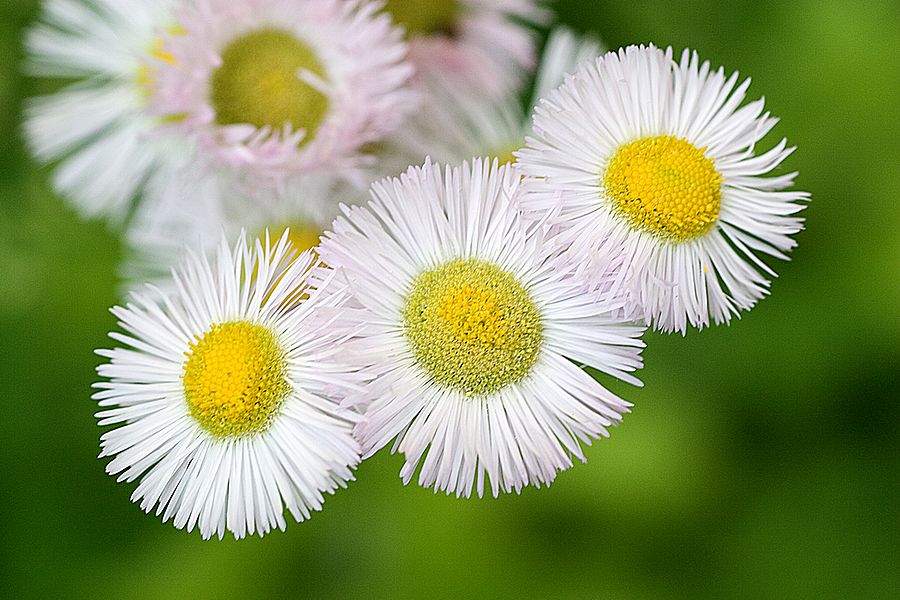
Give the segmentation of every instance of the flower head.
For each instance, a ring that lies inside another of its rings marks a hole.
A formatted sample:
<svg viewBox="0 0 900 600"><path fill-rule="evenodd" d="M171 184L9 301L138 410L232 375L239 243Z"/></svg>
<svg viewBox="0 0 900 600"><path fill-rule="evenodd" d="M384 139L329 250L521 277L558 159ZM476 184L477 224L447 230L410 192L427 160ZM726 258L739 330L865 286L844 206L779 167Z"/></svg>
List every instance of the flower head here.
<svg viewBox="0 0 900 600"><path fill-rule="evenodd" d="M292 249L298 254L317 246L319 237L339 212L339 202L347 198L346 186L327 176L298 176L285 180L279 189L264 188L254 191L242 185L226 173L196 172L183 165L148 187L145 200L135 213L125 233L126 256L121 271L125 290L136 290L149 282L166 292L174 291L174 283L169 274L182 258L185 248L207 256L214 254L223 233L232 240L244 229L254 236L263 236L267 231L277 238L287 229Z"/></svg>
<svg viewBox="0 0 900 600"><path fill-rule="evenodd" d="M524 172L533 177L532 193L523 196L522 208L540 218L553 212L553 222L566 230L562 237L576 249L592 257L605 257L609 247L624 247L629 266L623 278L633 304L657 329L685 331L688 324L698 327L724 322L752 306L767 293L771 271L756 254L761 253L785 259L795 242L790 236L802 229L802 220L794 215L803 208L808 193L790 190L796 173L770 175L793 150L783 140L769 151L757 154L756 146L778 121L763 112L763 99L741 106L750 80L738 84L738 74L727 77L686 49L679 62L673 61L671 50L632 46L585 64L542 102L534 114L534 135L517 155Z"/></svg>
<svg viewBox="0 0 900 600"><path fill-rule="evenodd" d="M445 81L449 85L472 85L483 95L496 98L515 91L525 78L525 74L534 67L536 56L535 33L522 23L543 23L550 17L537 0L386 0L386 9L406 31L410 44L410 57L420 74Z"/></svg>
<svg viewBox="0 0 900 600"><path fill-rule="evenodd" d="M425 74L431 94L427 95L419 112L392 137L398 153L409 158L409 162L419 164L427 155L439 163L454 164L480 156L496 157L503 163L516 160L512 153L522 147L531 129L530 112L526 113L522 106L520 90L516 89L496 98L484 94L478 86L449 81L433 74ZM599 41L587 36L580 37L565 28L557 28L551 33L543 52L535 77L536 81L529 106L534 106L540 98L563 82L564 75L573 71L581 62L594 58L602 51Z"/></svg>
<svg viewBox="0 0 900 600"><path fill-rule="evenodd" d="M413 68L405 62L406 46L387 15L376 14L378 4L360 0L193 0L179 12L178 28L165 37L163 49L170 60L155 61L155 80L150 99L152 112L169 121L171 128L193 138L214 162L267 178L280 178L298 174L325 171L353 176L366 161L361 149L396 129L415 106L415 95L406 85Z"/></svg>
<svg viewBox="0 0 900 600"><path fill-rule="evenodd" d="M180 528L198 527L203 537L222 536L227 528L237 538L285 528L284 507L300 522L322 507L323 495L346 485L360 456L350 431L357 417L337 405L333 398L359 388L364 375L344 369L336 358L338 337L333 326L348 297L325 268L309 272L314 259L309 251L296 258L285 235L274 245L267 239L250 247L242 236L233 248L223 241L213 262L193 255L174 272L177 293L155 297L135 293L133 303L112 309L125 333L109 334L121 347L97 352L110 361L97 367L100 376L109 379L96 384L100 426L115 425L101 436L101 457L112 456L106 471L124 481L141 480L132 496L146 512L154 511Z"/></svg>
<svg viewBox="0 0 900 600"><path fill-rule="evenodd" d="M75 80L59 92L29 100L26 108L25 135L32 152L42 162L62 161L55 167L53 183L56 191L67 197L82 214L89 217L103 216L116 223L123 221L142 185L168 157L185 155L190 148L171 138L149 135L160 123L147 110L148 80L151 76L145 65L149 62L165 60L160 48L162 31L172 24L174 0L147 2L139 0L48 0L43 3L40 21L28 31L26 69L34 76Z"/></svg>
<svg viewBox="0 0 900 600"><path fill-rule="evenodd" d="M588 364L616 377L636 382L628 373L640 367L641 328L620 321L621 301L612 296L598 300L589 294L552 238L537 224L526 225L512 205L519 192L521 174L512 167L478 161L444 172L432 163L373 185L374 200L366 207L347 208L320 243L323 261L343 271L361 309L348 316L347 326L359 332L344 352L347 359L378 376L351 404L359 401L366 419L355 429L367 456L395 439L394 448L407 456L401 475L407 483L420 466L419 483L462 496L483 492L487 475L492 493L518 491L527 484L547 485L576 458L585 459L579 444L606 435L630 405L609 392L576 364Z"/></svg>

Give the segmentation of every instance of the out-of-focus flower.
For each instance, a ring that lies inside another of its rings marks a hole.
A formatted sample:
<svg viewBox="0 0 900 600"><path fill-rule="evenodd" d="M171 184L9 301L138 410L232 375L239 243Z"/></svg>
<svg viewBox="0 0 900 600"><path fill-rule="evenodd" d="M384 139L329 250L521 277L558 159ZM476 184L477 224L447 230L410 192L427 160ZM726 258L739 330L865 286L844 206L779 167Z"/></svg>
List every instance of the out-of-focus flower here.
<svg viewBox="0 0 900 600"><path fill-rule="evenodd" d="M174 24L174 0L47 0L43 5L40 21L29 30L26 41L27 52L26 70L34 76L74 81L57 93L33 99L26 106L25 135L33 154L43 162L62 160L54 172L54 188L71 201L82 214L89 217L104 216L117 224L123 221L142 185L168 157L185 155L190 149L175 140L149 134L158 126L158 119L147 112L148 80L151 76L147 66L150 61L167 62L171 57L161 49L160 32Z"/></svg>
<svg viewBox="0 0 900 600"><path fill-rule="evenodd" d="M386 0L386 9L406 30L411 46L410 56L421 76L441 78L450 86L459 85L475 86L479 93L496 98L515 91L536 63L536 46L535 33L526 23L547 23L552 14L544 8L539 0Z"/></svg>
<svg viewBox="0 0 900 600"><path fill-rule="evenodd" d="M98 367L98 374L110 381L99 382L94 397L103 409L97 416L101 426L116 425L101 436L101 457L112 456L106 470L122 481L141 480L131 497L145 510L190 531L197 527L205 539L229 531L237 538L285 528L284 507L298 522L308 518L312 510L320 510L326 494L346 485L360 456L351 432L356 415L339 407L332 398L358 389L364 376L341 367L337 359L339 335L332 322L349 297L327 268L311 270L313 254L293 255L286 234L273 246L268 239L250 248L242 235L233 248L223 241L212 263L203 256L190 256L174 273L178 293L168 296L133 295L133 303L112 309L125 333L109 334L121 347L97 352L110 360Z"/></svg>
<svg viewBox="0 0 900 600"><path fill-rule="evenodd" d="M178 263L187 249L199 254L211 255L218 246L223 233L232 240L243 230L261 236L267 231L278 238L287 228L293 249L298 253L315 248L320 236L338 214L340 202L358 201L362 194L358 190L342 184L332 177L312 175L292 177L277 189L264 188L255 193L222 172L212 174L190 170L186 165L181 165L166 177L161 177L147 190L146 199L137 210L125 233L126 254L121 272L124 290L135 290L149 282L166 292L172 292L174 284L169 273Z"/></svg>
<svg viewBox="0 0 900 600"><path fill-rule="evenodd" d="M169 128L197 141L202 154L213 162L250 173L254 183L261 177L278 179L311 172L336 174L366 183L361 168L368 164L361 149L394 131L416 106L416 94L406 85L414 69L405 60L408 48L387 14L377 14L379 4L360 0L192 0L179 12L177 29L166 35L162 49L171 60L158 60L149 66L153 71L150 100L151 109L159 118L167 120Z"/></svg>
<svg viewBox="0 0 900 600"><path fill-rule="evenodd" d="M526 135L531 131L531 111L526 112L522 105L520 92L516 90L496 99L487 96L473 86L449 82L437 77L428 77L430 88L435 92L428 95L421 109L406 127L401 128L393 139L396 146L395 154L409 157L411 163L420 164L427 155L439 163L454 164L480 156L496 157L503 163L514 160L513 152L524 145ZM544 49L536 75L534 90L528 107L533 107L543 96L562 83L565 75L573 72L580 62L597 57L602 51L600 43L594 38L577 36L566 28L559 28L552 32Z"/></svg>
<svg viewBox="0 0 900 600"><path fill-rule="evenodd" d="M388 15L378 14L379 3L356 0L164 0L151 3L135 0L46 0L40 21L28 33L27 71L39 77L75 80L60 92L30 100L24 131L33 152L43 162L61 161L54 173L55 188L88 217L105 217L117 225L126 222L136 198L152 199L155 189L175 189L167 180L181 167L200 177L223 177L218 186L243 186L246 197L256 199L263 189L282 191L291 176L312 174L344 178L361 188L368 184L373 160L364 150L395 130L417 106L419 95L407 85L414 67L406 61L407 45ZM191 202L188 197L171 202Z"/></svg>
<svg viewBox="0 0 900 600"><path fill-rule="evenodd" d="M538 223L526 225L514 207L522 176L515 168L479 160L445 172L432 163L373 185L374 200L366 207L347 208L319 245L323 261L343 271L361 309L346 313L347 335L354 334L342 355L377 378L361 393L345 401L366 413L356 432L367 457L390 442L407 457L400 476L408 483L420 466L419 484L458 495L483 494L486 476L492 493L519 491L526 485L546 485L583 454L579 444L608 434L630 405L601 386L577 364L587 364L616 377L638 383L629 373L640 367L641 328L619 321L620 300L613 296L599 300L588 294L555 243Z"/></svg>
<svg viewBox="0 0 900 600"><path fill-rule="evenodd" d="M541 102L534 115L534 136L517 155L523 171L534 179L532 193L523 196L522 208L567 230L561 236L576 249L602 262L612 248L625 248L627 268L622 278L634 304L658 330L685 332L688 324L698 327L724 322L750 308L767 293L773 271L757 256L761 253L784 259L796 242L790 236L802 229L802 219L793 215L803 209L809 194L791 189L796 172L769 176L793 150L784 139L771 150L757 154L756 145L778 121L763 112L763 99L741 106L750 80L738 84L738 74L726 77L723 69L712 71L708 62L701 63L696 53L685 50L679 63L673 60L671 50L630 46L586 64Z"/></svg>

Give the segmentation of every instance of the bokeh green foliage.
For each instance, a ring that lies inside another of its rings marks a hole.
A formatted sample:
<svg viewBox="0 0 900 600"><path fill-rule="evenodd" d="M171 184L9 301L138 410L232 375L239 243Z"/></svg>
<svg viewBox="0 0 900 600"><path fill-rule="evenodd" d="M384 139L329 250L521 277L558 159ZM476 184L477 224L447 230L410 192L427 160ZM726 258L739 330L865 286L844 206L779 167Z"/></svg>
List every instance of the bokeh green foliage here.
<svg viewBox="0 0 900 600"><path fill-rule="evenodd" d="M349 490L332 497L311 521L260 539L211 543L158 522L128 501L133 485L119 484L103 473L89 388L98 359L91 350L108 344L104 333L115 325L106 308L116 302L117 238L101 225L83 222L49 190L48 173L29 160L20 138L22 99L43 89L20 74L21 30L35 16L38 0L4 0L0 5L0 431L0 598L438 597L783 598L890 598L900 589L900 462L898 394L900 387L900 116L900 6L888 0L770 2L558 0L561 22L600 33L609 46L640 42L696 48L714 63L752 75L751 97L766 95L768 107L783 120L774 132L799 146L785 168L800 171L798 186L814 193L806 230L790 263L778 264L772 297L734 324L685 336L648 334L643 389L610 384L637 405L622 426L587 452L589 462L562 474L551 488L494 499L460 501L398 482L401 458L383 453L363 464Z"/></svg>

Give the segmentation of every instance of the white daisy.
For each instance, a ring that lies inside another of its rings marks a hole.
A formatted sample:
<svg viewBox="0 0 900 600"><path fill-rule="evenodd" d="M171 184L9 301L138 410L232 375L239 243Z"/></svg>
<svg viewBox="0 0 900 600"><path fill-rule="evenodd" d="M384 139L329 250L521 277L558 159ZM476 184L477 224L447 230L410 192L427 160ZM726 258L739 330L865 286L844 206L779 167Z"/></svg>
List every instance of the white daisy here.
<svg viewBox="0 0 900 600"><path fill-rule="evenodd" d="M322 507L323 495L346 485L360 456L350 430L357 417L336 405L332 398L359 387L363 376L345 370L336 359L341 338L333 325L348 298L342 286L335 286L332 273L322 269L306 277L314 257L309 252L294 260L286 235L272 247L268 238L251 249L243 236L232 249L223 241L212 264L203 257L191 257L174 273L178 293L169 297L134 294L132 304L112 309L125 333L110 334L122 347L97 352L110 360L97 368L99 375L110 380L95 384L100 390L93 396L104 409L97 414L100 426L117 425L101 436L102 457L114 457L105 470L122 481L141 480L132 496L142 507L191 532L196 525L204 538L223 536L226 528L237 538L285 528L284 507L300 522ZM301 294L309 294L305 302L294 302Z"/></svg>
<svg viewBox="0 0 900 600"><path fill-rule="evenodd" d="M792 215L803 209L808 193L789 190L797 173L770 175L793 150L785 140L758 156L754 147L778 121L763 112L763 99L741 106L750 80L738 84L738 73L727 76L686 50L677 64L670 49L631 46L584 65L534 111L534 136L517 155L524 173L535 178L533 192L524 196L521 207L542 217L552 210L569 243L595 257L608 254L608 247L624 246L631 266L624 276L634 303L658 330L685 332L688 324L698 327L725 322L766 295L773 271L759 259L758 252L784 259L795 242L790 236L802 229L802 219Z"/></svg>
<svg viewBox="0 0 900 600"><path fill-rule="evenodd" d="M207 175L180 167L147 190L146 198L129 224L125 236L126 254L122 269L125 290L135 290L148 281L168 293L175 287L168 273L180 261L186 247L209 257L215 250L223 233L231 240L243 229L254 235L261 235L268 230L277 238L287 229L293 250L299 254L317 246L319 237L339 212L339 203L347 201L347 191L331 176L298 176L285 181L281 189L264 188L255 193L222 173Z"/></svg>
<svg viewBox="0 0 900 600"><path fill-rule="evenodd" d="M621 304L616 298L592 298L539 225L526 226L511 204L519 192L521 174L512 167L478 161L445 172L429 162L399 177L376 183L369 206L348 208L322 240L319 251L325 263L343 269L361 309L347 313L347 327L360 334L342 352L348 361L377 376L359 399L366 418L355 430L367 457L396 438L393 448L407 456L400 476L408 483L420 466L419 484L469 497L473 487L482 496L487 475L492 493L519 491L526 484L547 485L576 458L585 460L580 444L606 435L630 405L607 390L575 363L587 364L616 377L638 384L628 373L640 367L641 328L623 323L615 316Z"/></svg>
<svg viewBox="0 0 900 600"><path fill-rule="evenodd" d="M543 24L550 20L551 13L541 6L541 0L386 0L386 8L406 30L410 44L410 57L419 73L446 79L450 85L463 84L476 86L480 93L496 98L515 91L534 66L536 58L535 31L524 24Z"/></svg>
<svg viewBox="0 0 900 600"><path fill-rule="evenodd" d="M399 28L394 27L388 15L377 14L379 4L360 0L192 0L179 12L178 29L166 36L163 49L173 60L158 62L150 101L154 113L169 120L170 127L197 141L204 155L219 164L243 170L253 175L274 178L325 170L361 178L360 167L367 163L361 149L394 131L416 106L416 95L406 86L413 67L404 61L408 50Z"/></svg>
<svg viewBox="0 0 900 600"><path fill-rule="evenodd" d="M145 111L152 72L147 66L149 62L168 60L160 47L160 32L172 24L174 0L45 0L39 20L26 35L26 70L32 75L45 78L76 80L58 93L33 99L26 106L25 133L31 150L40 161L47 162L61 160L54 173L54 188L70 199L82 214L89 217L106 216L114 222L123 221L143 182L166 157L188 152L173 140L147 135L157 126L157 119Z"/></svg>
<svg viewBox="0 0 900 600"><path fill-rule="evenodd" d="M435 77L428 77L428 86L435 92L427 96L422 107L407 127L401 128L396 137L399 153L413 158L409 162L419 164L427 155L439 163L455 164L480 156L498 157L502 163L514 160L513 152L524 145L525 138L531 130L531 115L523 110L520 91L516 90L495 99L485 95L476 87L451 83ZM577 65L602 53L600 42L590 37L578 37L568 29L558 28L551 33L543 52L537 73L530 106L534 106L539 100L562 82L565 75L574 71Z"/></svg>

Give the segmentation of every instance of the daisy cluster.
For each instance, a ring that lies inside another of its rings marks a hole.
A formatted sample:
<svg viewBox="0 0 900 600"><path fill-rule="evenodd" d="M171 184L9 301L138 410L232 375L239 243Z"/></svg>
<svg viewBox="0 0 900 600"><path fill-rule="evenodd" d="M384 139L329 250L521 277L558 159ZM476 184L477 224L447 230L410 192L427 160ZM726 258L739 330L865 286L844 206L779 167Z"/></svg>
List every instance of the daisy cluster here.
<svg viewBox="0 0 900 600"><path fill-rule="evenodd" d="M585 459L584 446L607 435L633 406L599 382L608 376L636 385L645 328L680 332L728 322L766 295L774 273L763 258L787 258L808 194L792 189L795 174L780 171L792 149L784 140L767 150L756 149L776 123L760 100L744 102L750 81L711 67L694 52L635 45L607 53L594 38L553 29L539 54L539 32L553 17L540 0L47 0L27 39L31 74L68 82L59 92L30 101L25 134L37 159L53 164L54 187L86 218L101 218L122 233L126 251L121 281L129 302L112 310L121 327L98 369L102 458L119 481L138 481L132 499L176 526L210 537L259 535L286 527L285 510L300 522L353 477L354 467L386 446L406 457L400 477L459 497L512 492L549 485L560 472Z"/></svg>

